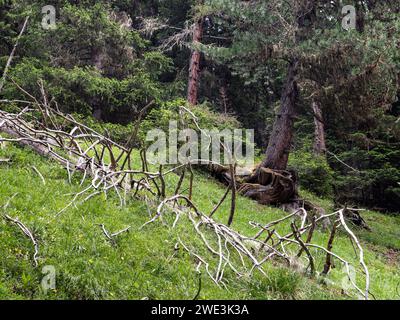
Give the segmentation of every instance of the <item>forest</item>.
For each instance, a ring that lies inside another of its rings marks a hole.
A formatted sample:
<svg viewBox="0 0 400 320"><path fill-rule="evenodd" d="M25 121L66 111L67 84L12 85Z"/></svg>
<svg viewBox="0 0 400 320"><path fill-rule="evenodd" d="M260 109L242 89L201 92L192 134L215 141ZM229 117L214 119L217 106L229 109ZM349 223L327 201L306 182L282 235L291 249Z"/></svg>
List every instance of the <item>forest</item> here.
<svg viewBox="0 0 400 320"><path fill-rule="evenodd" d="M165 299L192 300L227 299L243 300L400 299L400 3L396 0L273 0L111 0L56 1L0 0L0 299L101 300L161 300Z"/></svg>

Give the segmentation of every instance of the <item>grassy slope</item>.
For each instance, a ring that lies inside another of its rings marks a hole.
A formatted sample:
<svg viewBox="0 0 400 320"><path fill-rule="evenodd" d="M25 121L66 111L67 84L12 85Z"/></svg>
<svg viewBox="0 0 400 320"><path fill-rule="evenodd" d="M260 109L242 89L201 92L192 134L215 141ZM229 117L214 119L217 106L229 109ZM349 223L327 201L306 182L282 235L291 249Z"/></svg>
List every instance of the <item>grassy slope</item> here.
<svg viewBox="0 0 400 320"><path fill-rule="evenodd" d="M116 197L98 196L76 207L70 207L58 219L53 216L67 205L71 198L70 194L80 190L78 176L68 185L66 172L57 165L41 158L27 150L8 145L0 151L0 158L12 158L11 164L0 164L0 207L14 194L18 193L5 211L0 209L0 214L6 213L13 217L17 217L33 231L40 243L40 268L34 268L32 264L32 245L19 229L0 218L0 298L95 299L143 299L192 299L198 290L198 277L195 271L195 260L182 250L174 251L178 236L191 245L199 242L191 227L183 220L175 231L158 222L139 231L140 226L149 219L146 203L131 199L126 207L121 208ZM338 262L329 277L333 284L325 285L320 281L307 278L302 273L276 263L266 268L267 278L256 272L252 278L245 277L238 279L230 272L226 273L227 289L219 288L203 273L200 299L344 299L350 297L341 293L340 284L344 275ZM374 232L357 231L366 250L366 260L370 269L372 284L371 292L378 298L400 299L399 284L400 217L393 217L367 211L364 215ZM256 231L247 223L251 220L265 223L283 215L279 209L261 206L250 200L239 197L233 228L245 234L252 235ZM224 191L223 187L209 178L203 173L196 173L194 200L201 210L208 213L219 200ZM41 268L45 265L54 265L57 272L57 289L45 295L40 288ZM116 231L130 225L131 231L121 236L116 247L109 245L97 224L103 224L111 231ZM335 243L334 251L354 262L354 251L348 239L341 234ZM229 207L229 200L216 215L216 219L226 223ZM315 240L326 246L327 235L317 231ZM211 261L213 257L200 245L197 250ZM324 256L320 253L317 260L317 269L322 271ZM45 186L33 169L32 164L42 173L46 180ZM167 181L172 190L178 177L171 175ZM312 199L329 209L330 202ZM290 230L286 224L280 231Z"/></svg>

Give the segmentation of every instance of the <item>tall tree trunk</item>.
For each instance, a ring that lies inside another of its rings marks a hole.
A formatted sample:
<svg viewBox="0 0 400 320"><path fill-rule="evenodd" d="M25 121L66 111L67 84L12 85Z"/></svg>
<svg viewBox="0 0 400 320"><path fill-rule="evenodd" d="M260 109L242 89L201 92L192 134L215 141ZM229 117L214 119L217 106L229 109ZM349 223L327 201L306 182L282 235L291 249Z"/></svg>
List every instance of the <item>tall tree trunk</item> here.
<svg viewBox="0 0 400 320"><path fill-rule="evenodd" d="M326 151L325 129L323 120L322 111L320 105L315 99L312 103L312 107L314 115L314 122L315 126L314 137L314 154L319 155L325 155Z"/></svg>
<svg viewBox="0 0 400 320"><path fill-rule="evenodd" d="M294 120L296 110L296 106L298 98L298 88L296 78L299 63L299 59L295 55L289 64L285 85L282 93L280 109L274 123L273 130L269 140L265 159L260 166L276 170L285 170L287 166L293 136ZM295 39L295 45L307 39L310 31L314 26L316 19L317 0L301 0L296 14L297 18L297 27Z"/></svg>
<svg viewBox="0 0 400 320"><path fill-rule="evenodd" d="M294 58L289 64L286 82L282 95L280 108L274 124L272 133L270 137L265 159L262 163L262 167L278 170L285 170L287 166L289 154L291 146L293 134L294 119L296 111L296 105L298 97L298 89L296 79L295 80L298 66L298 59Z"/></svg>
<svg viewBox="0 0 400 320"><path fill-rule="evenodd" d="M200 73L200 63L201 53L197 50L193 50L190 62L189 75L188 88L187 99L190 105L196 105L198 101L198 85ZM194 29L193 36L193 44L197 44L201 41L203 32L203 17L196 22Z"/></svg>
<svg viewBox="0 0 400 320"><path fill-rule="evenodd" d="M365 28L365 8L363 3L357 1L355 6L356 10L356 29L358 32L363 33Z"/></svg>
<svg viewBox="0 0 400 320"><path fill-rule="evenodd" d="M229 103L228 94L225 82L224 84L222 84L219 91L220 95L221 104L223 108L225 116L226 115L228 114Z"/></svg>

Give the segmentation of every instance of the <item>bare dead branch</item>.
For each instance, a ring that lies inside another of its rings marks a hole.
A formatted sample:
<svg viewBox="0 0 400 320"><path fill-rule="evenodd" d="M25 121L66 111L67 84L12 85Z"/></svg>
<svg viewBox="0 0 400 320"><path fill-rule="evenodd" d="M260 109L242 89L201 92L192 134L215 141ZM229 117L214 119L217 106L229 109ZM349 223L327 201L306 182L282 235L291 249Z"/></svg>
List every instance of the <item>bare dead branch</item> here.
<svg viewBox="0 0 400 320"><path fill-rule="evenodd" d="M38 169L34 166L32 166L32 169L38 174L44 185L46 184L46 182L43 176Z"/></svg>
<svg viewBox="0 0 400 320"><path fill-rule="evenodd" d="M0 92L1 92L5 83L8 71L9 68L11 64L17 48L19 43L20 39L25 31L26 28L29 20L29 16L27 17L26 17L22 28L17 38L9 57L6 64L5 68L3 72L2 78L0 81Z"/></svg>
<svg viewBox="0 0 400 320"><path fill-rule="evenodd" d="M327 247L327 251L332 251L334 238L335 238L335 235L338 224L339 223L335 222L332 227L332 228L328 242ZM332 260L332 255L329 253L327 253L326 258L326 260L323 271L322 270L322 275L327 275L331 268L332 263L331 258Z"/></svg>
<svg viewBox="0 0 400 320"><path fill-rule="evenodd" d="M130 226L119 231L111 234L107 231L104 224L99 224L100 228L102 229L103 233L108 241L112 244L110 245L116 246L116 240L115 238L123 233L128 232L131 228L131 226Z"/></svg>
<svg viewBox="0 0 400 320"><path fill-rule="evenodd" d="M34 265L36 268L38 265L38 260L39 246L37 241L30 230L17 218L14 219L7 215L4 215L4 218L8 221L13 223L20 228L25 235L30 239L34 247L34 253L33 257Z"/></svg>
<svg viewBox="0 0 400 320"><path fill-rule="evenodd" d="M209 215L210 218L215 214L221 205L222 205L230 191L231 191L231 187L228 187L226 190L226 191L223 196L219 202L213 209Z"/></svg>
<svg viewBox="0 0 400 320"><path fill-rule="evenodd" d="M232 194L231 197L231 206L230 213L227 225L230 226L232 225L235 212L236 202L236 178L235 180L236 172L236 166L231 164L229 167L230 167L231 182L230 181Z"/></svg>
<svg viewBox="0 0 400 320"><path fill-rule="evenodd" d="M293 229L294 236L296 240L300 245L302 249L303 250L305 251L309 260L310 272L312 276L316 273L315 272L314 259L309 250L303 241L302 241L297 228L294 222L292 222L291 225L292 231Z"/></svg>

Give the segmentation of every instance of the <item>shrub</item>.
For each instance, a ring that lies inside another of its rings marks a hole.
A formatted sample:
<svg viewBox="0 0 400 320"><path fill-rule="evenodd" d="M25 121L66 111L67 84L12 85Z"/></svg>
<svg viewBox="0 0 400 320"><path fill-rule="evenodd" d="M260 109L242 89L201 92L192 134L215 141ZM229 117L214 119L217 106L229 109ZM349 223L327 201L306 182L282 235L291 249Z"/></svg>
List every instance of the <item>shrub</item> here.
<svg viewBox="0 0 400 320"><path fill-rule="evenodd" d="M289 160L289 168L294 170L298 173L301 186L319 196L330 196L333 192L333 171L328 164L326 160L323 156L317 156L303 149L291 153Z"/></svg>
<svg viewBox="0 0 400 320"><path fill-rule="evenodd" d="M160 129L164 131L168 131L170 121L180 121L182 118L188 126L193 129L197 129L190 115L186 113L180 115L180 107L187 107L187 102L183 99L176 99L176 100L164 103L161 107L153 109L147 116L141 125L141 133L144 134L143 139L147 131L154 129ZM216 129L220 130L227 129L236 129L241 127L239 121L235 118L231 116L222 115L212 111L207 104L200 104L202 105L192 106L188 109L197 117L197 122L202 129Z"/></svg>

